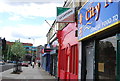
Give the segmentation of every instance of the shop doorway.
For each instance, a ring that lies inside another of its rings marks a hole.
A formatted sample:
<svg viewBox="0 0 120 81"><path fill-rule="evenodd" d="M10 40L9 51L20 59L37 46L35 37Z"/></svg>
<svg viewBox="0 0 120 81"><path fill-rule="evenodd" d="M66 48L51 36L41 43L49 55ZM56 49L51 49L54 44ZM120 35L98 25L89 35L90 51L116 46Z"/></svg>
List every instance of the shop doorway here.
<svg viewBox="0 0 120 81"><path fill-rule="evenodd" d="M120 81L120 33L118 36L116 35L102 39L93 41L94 42L83 42L82 53L83 53L82 56L82 62L81 73L82 75L81 80L84 81L94 81L92 80L97 81L109 80L114 81Z"/></svg>
<svg viewBox="0 0 120 81"><path fill-rule="evenodd" d="M86 77L87 81L89 79L93 79L93 71L94 67L93 69L94 63L94 50L93 45L90 45L86 47L86 70L87 72Z"/></svg>
<svg viewBox="0 0 120 81"><path fill-rule="evenodd" d="M117 40L116 36L111 36L113 37L104 38L106 39L99 40L97 54L98 55L97 59L98 57L97 62L98 60L97 64L98 68L97 69L98 75L98 79L101 80L107 80L105 79L115 81L116 77L116 73L117 75L116 71L116 67L117 63L116 62L117 48Z"/></svg>
<svg viewBox="0 0 120 81"><path fill-rule="evenodd" d="M86 46L86 51L85 49L86 53L86 81L90 81L88 80L93 81L94 75L93 77L94 72L93 74L94 70L94 44L95 43L91 42Z"/></svg>

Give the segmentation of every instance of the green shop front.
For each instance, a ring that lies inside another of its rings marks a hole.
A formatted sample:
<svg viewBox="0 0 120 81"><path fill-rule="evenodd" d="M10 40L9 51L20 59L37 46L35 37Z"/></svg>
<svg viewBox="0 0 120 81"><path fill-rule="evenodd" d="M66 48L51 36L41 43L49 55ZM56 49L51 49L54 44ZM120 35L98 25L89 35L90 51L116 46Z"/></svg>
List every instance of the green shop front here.
<svg viewBox="0 0 120 81"><path fill-rule="evenodd" d="M93 2L90 0L82 7L82 8L78 10L78 39L80 44L79 53L79 62L80 67L79 72L80 70L79 74L81 81L88 81L86 80L97 81L107 80L116 81L120 81L120 7L120 2L116 0L116 2L112 0L103 0L103 2Z"/></svg>

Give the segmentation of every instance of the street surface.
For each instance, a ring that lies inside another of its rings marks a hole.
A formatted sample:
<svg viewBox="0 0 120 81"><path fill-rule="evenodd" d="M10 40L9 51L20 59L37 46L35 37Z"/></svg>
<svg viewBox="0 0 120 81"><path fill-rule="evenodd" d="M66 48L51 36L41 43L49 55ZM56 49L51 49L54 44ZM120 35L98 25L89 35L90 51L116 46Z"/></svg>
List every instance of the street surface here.
<svg viewBox="0 0 120 81"><path fill-rule="evenodd" d="M22 71L24 71L19 74L12 74L13 70L14 69L10 69L0 73L1 77L0 78L2 81L47 81L45 80L50 81L56 81L58 80L53 77L54 76L48 75L50 74L42 69L42 68L35 66L35 68L31 68L33 67L31 66L27 67L22 67Z"/></svg>

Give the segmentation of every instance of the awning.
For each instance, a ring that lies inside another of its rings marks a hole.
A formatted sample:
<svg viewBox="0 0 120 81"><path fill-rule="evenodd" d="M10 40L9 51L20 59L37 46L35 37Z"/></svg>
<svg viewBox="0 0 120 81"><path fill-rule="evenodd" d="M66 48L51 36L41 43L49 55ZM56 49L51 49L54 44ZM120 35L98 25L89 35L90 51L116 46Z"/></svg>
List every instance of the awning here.
<svg viewBox="0 0 120 81"><path fill-rule="evenodd" d="M44 56L50 53L45 53L41 55Z"/></svg>

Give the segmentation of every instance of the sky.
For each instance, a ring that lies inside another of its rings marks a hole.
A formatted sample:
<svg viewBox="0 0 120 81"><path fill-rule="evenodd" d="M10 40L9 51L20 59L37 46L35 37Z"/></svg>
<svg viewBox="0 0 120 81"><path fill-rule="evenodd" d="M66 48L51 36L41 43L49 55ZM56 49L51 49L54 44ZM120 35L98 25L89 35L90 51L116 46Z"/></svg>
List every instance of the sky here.
<svg viewBox="0 0 120 81"><path fill-rule="evenodd" d="M32 43L35 45L33 46L43 45L47 43L47 40L46 35L50 27L45 21L46 19L52 26L52 24L56 18L56 7L62 7L64 2L64 0L0 0L0 37L3 38L4 38L4 36L7 41L16 42L14 41L20 39L21 42L26 43Z"/></svg>

